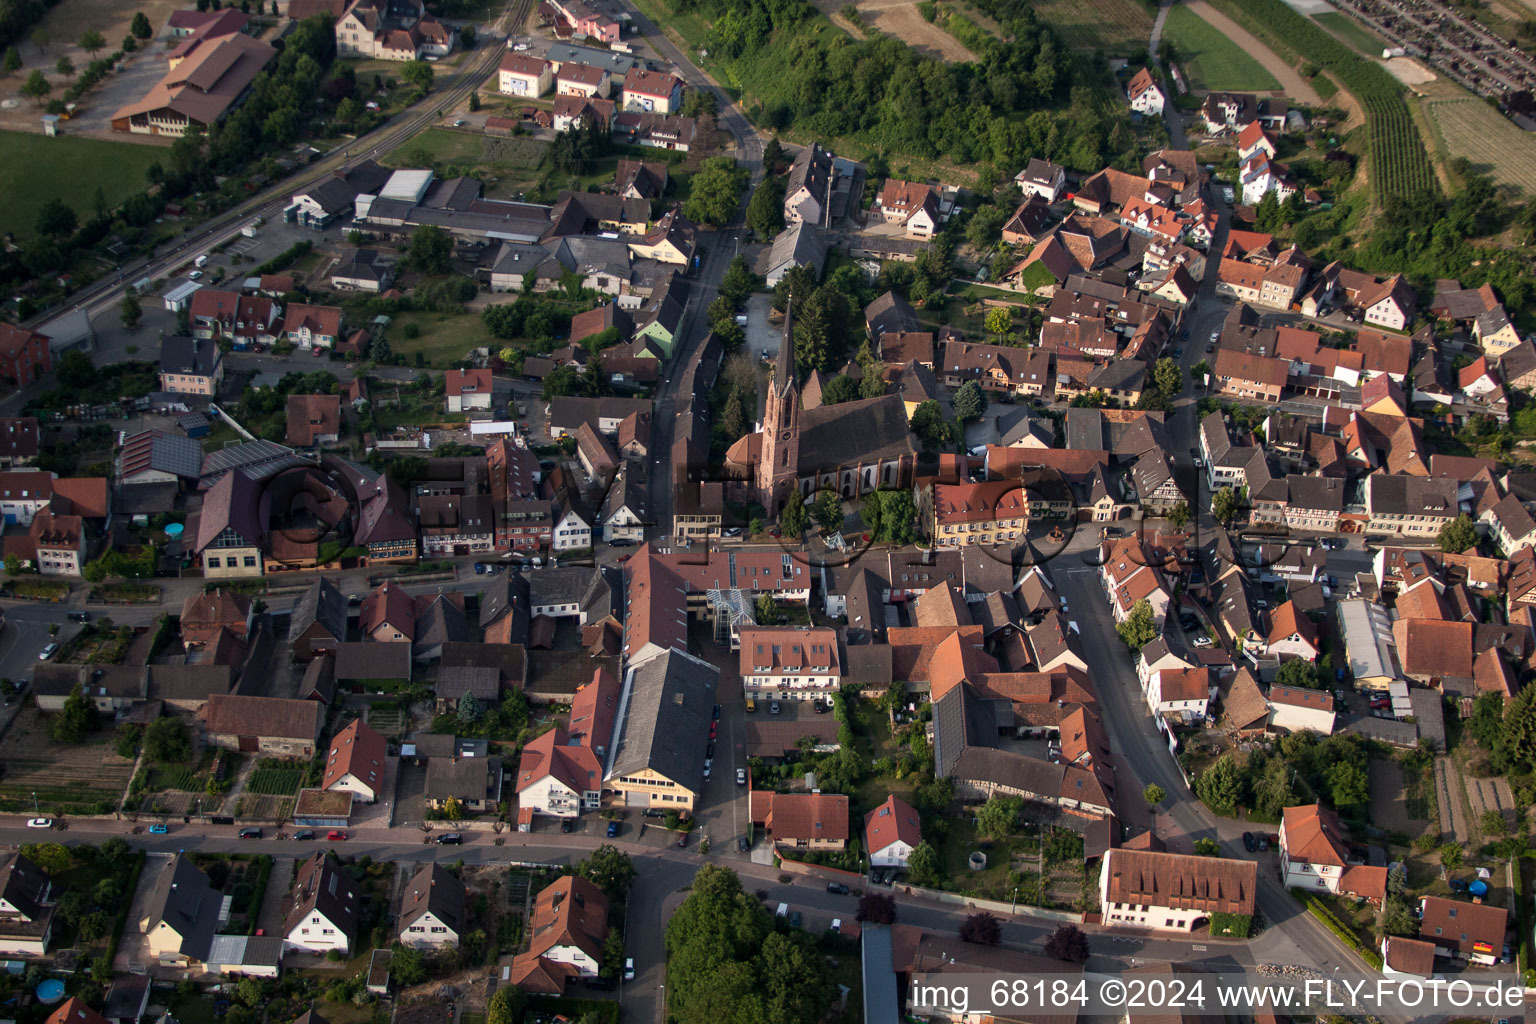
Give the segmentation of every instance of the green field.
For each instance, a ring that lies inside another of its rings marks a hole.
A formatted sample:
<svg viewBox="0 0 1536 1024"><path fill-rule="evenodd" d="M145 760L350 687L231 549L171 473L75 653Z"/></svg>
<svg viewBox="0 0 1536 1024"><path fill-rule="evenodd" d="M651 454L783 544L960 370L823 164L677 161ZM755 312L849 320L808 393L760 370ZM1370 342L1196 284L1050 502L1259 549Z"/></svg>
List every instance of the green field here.
<svg viewBox="0 0 1536 1024"><path fill-rule="evenodd" d="M436 164L531 170L537 168L549 144L532 138L490 136L468 131L431 128L403 143L384 157L381 163L390 167L417 167Z"/></svg>
<svg viewBox="0 0 1536 1024"><path fill-rule="evenodd" d="M1257 61L1215 28L1183 6L1175 5L1169 12L1165 25L1165 35L1175 46L1191 89L1218 91L1271 91L1280 89L1279 82Z"/></svg>
<svg viewBox="0 0 1536 1024"><path fill-rule="evenodd" d="M1068 47L1076 51L1102 50L1111 55L1130 55L1144 51L1151 32L1153 19L1146 6L1138 0L1042 0L1031 6L1038 18L1054 28Z"/></svg>
<svg viewBox="0 0 1536 1024"><path fill-rule="evenodd" d="M292 795L297 793L304 776L303 767L285 768L259 767L253 771L246 788L249 793L260 795Z"/></svg>
<svg viewBox="0 0 1536 1024"><path fill-rule="evenodd" d="M1467 158L1475 172L1489 175L1496 183L1514 188L1526 199L1536 195L1536 139L1513 124L1481 99L1469 96L1464 99L1433 100L1425 104L1437 132L1450 156Z"/></svg>
<svg viewBox="0 0 1536 1024"><path fill-rule="evenodd" d="M151 164L167 157L169 152L159 147L66 136L51 138L37 134L0 131L0 194L7 198L0 206L0 232L12 232L21 237L33 235L38 210L49 198L61 198L73 208L82 221L94 213L95 191L101 187L109 207L148 187L144 173Z"/></svg>
<svg viewBox="0 0 1536 1024"><path fill-rule="evenodd" d="M1385 46L1383 40L1352 18L1340 12L1328 12L1311 16L1314 20L1342 41L1365 56L1379 57Z"/></svg>

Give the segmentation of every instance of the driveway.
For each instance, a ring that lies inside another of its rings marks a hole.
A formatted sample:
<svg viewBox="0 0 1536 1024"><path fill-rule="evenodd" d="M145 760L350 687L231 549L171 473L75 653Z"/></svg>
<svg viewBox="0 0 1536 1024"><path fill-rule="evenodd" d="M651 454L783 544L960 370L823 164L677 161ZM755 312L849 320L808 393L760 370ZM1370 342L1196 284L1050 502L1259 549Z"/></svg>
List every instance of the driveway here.
<svg viewBox="0 0 1536 1024"><path fill-rule="evenodd" d="M123 929L113 967L114 973L125 973L149 967L150 959L139 924L147 913L147 906L160 872L170 869L174 855L167 853L149 853L146 858L127 922Z"/></svg>

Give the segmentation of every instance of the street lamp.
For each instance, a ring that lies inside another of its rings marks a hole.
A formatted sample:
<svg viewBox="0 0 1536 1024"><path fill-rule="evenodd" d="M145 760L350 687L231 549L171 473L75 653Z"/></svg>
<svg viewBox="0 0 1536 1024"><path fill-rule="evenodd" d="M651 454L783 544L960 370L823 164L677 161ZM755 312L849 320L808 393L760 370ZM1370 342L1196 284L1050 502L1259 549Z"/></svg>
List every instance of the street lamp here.
<svg viewBox="0 0 1536 1024"><path fill-rule="evenodd" d="M32 794L34 801L34 813L35 815L40 813L38 807L37 795L36 795L35 790Z"/></svg>

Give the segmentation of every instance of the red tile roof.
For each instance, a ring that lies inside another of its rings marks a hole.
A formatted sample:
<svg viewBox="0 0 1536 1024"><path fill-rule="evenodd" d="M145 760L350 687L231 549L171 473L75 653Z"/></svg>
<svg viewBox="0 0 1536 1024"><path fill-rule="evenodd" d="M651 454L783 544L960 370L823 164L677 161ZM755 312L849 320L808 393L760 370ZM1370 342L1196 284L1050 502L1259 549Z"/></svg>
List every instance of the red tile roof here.
<svg viewBox="0 0 1536 1024"><path fill-rule="evenodd" d="M334 737L331 743L322 783L322 789L328 789L349 774L378 794L383 784L388 743L383 736L359 719L354 721Z"/></svg>
<svg viewBox="0 0 1536 1024"><path fill-rule="evenodd" d="M872 854L883 850L899 840L914 848L922 841L920 819L916 810L893 794L886 801L865 816L866 851Z"/></svg>

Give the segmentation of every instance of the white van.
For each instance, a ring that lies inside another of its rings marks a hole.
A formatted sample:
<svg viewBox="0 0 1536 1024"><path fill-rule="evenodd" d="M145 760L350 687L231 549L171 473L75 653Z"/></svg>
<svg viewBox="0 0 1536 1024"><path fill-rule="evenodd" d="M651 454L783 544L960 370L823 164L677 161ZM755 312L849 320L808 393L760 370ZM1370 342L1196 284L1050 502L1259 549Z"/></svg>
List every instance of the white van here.
<svg viewBox="0 0 1536 1024"><path fill-rule="evenodd" d="M204 254L199 256L198 256L194 262L195 267L199 269L205 267L208 263L210 258L208 254Z"/></svg>
<svg viewBox="0 0 1536 1024"><path fill-rule="evenodd" d="M780 903L777 908L775 916L779 918L783 918L787 917L789 909L787 903Z"/></svg>

